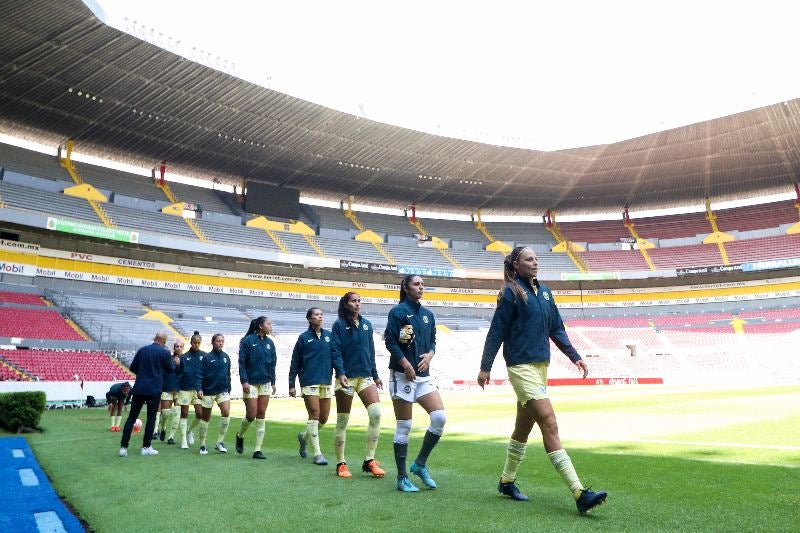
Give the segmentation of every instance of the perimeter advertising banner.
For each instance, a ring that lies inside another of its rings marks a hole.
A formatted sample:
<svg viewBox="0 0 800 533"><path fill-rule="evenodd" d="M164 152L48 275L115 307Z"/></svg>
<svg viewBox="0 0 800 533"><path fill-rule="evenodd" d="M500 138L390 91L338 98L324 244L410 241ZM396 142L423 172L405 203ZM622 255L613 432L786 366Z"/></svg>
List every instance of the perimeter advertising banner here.
<svg viewBox="0 0 800 533"><path fill-rule="evenodd" d="M52 217L48 217L47 222L47 229L57 231L85 236L131 243L138 243L139 237L139 233L135 231L124 230L88 223L62 219Z"/></svg>

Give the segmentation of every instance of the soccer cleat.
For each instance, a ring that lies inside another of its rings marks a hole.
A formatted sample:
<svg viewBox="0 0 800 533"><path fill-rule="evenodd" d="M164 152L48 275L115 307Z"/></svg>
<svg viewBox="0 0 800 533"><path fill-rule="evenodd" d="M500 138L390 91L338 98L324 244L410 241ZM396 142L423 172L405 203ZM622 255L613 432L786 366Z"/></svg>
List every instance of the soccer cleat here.
<svg viewBox="0 0 800 533"><path fill-rule="evenodd" d="M347 478L353 477L346 463L342 462L343 463L338 463L336 469L336 473L338 477Z"/></svg>
<svg viewBox="0 0 800 533"><path fill-rule="evenodd" d="M418 492L421 490L411 482L408 477L404 476L397 479L397 483L396 485L398 490L402 492L411 493Z"/></svg>
<svg viewBox="0 0 800 533"><path fill-rule="evenodd" d="M307 458L307 443L305 437L305 433L300 431L297 436L299 443L299 454L301 458Z"/></svg>
<svg viewBox="0 0 800 533"><path fill-rule="evenodd" d="M201 446L199 450L199 454L202 455L207 455L208 453L208 451L205 446Z"/></svg>
<svg viewBox="0 0 800 533"><path fill-rule="evenodd" d="M235 449L238 454L242 454L244 449L244 441L243 437L240 437L238 433L236 433L235 438Z"/></svg>
<svg viewBox="0 0 800 533"><path fill-rule="evenodd" d="M188 444L185 440L181 442L180 448L183 449L187 449L189 448Z"/></svg>
<svg viewBox="0 0 800 533"><path fill-rule="evenodd" d="M158 455L159 452L151 447L146 447L141 449L141 455Z"/></svg>
<svg viewBox="0 0 800 533"><path fill-rule="evenodd" d="M119 456L122 457L128 457L127 448L121 447L119 451Z"/></svg>
<svg viewBox="0 0 800 533"><path fill-rule="evenodd" d="M411 473L417 475L423 482L426 487L430 489L436 489L437 485L435 481L431 478L429 470L426 465L418 465L415 461L410 468Z"/></svg>
<svg viewBox="0 0 800 533"><path fill-rule="evenodd" d="M519 501L527 501L530 499L526 495L520 492L514 481L504 483L502 481L498 483L498 489L499 493L508 496L514 500Z"/></svg>
<svg viewBox="0 0 800 533"><path fill-rule="evenodd" d="M369 473L374 477L381 478L385 476L385 470L381 469L378 462L373 459L365 460L362 465L362 471Z"/></svg>
<svg viewBox="0 0 800 533"><path fill-rule="evenodd" d="M159 438L159 432L157 431L155 431L152 436L152 439L155 440ZM161 440L163 440L162 438Z"/></svg>
<svg viewBox="0 0 800 533"><path fill-rule="evenodd" d="M116 432L116 428L115 426L111 426L109 429L110 432Z"/></svg>
<svg viewBox="0 0 800 533"><path fill-rule="evenodd" d="M313 463L316 465L322 465L320 466L328 465L328 461L327 460L323 454L318 454L320 455L316 455L313 459Z"/></svg>
<svg viewBox="0 0 800 533"><path fill-rule="evenodd" d="M193 445L194 443L194 434L193 432L189 432L187 435L187 441L189 445Z"/></svg>
<svg viewBox="0 0 800 533"><path fill-rule="evenodd" d="M588 513L593 508L603 503L607 497L607 492L603 491L597 492L590 491L590 487L581 490L580 496L576 501L577 511L582 514Z"/></svg>
<svg viewBox="0 0 800 533"><path fill-rule="evenodd" d="M158 433L158 437L161 442L165 441L166 437L166 433L165 431L161 431Z"/></svg>
<svg viewBox="0 0 800 533"><path fill-rule="evenodd" d="M167 444L170 445L174 445L176 444L176 440L175 442L174 438L170 438L167 440Z"/></svg>
<svg viewBox="0 0 800 533"><path fill-rule="evenodd" d="M262 460L266 459L266 456L259 450L260 451L255 451L252 456L254 460L255 459L259 459Z"/></svg>
<svg viewBox="0 0 800 533"><path fill-rule="evenodd" d="M220 442L215 445L215 450L216 450L221 453L227 453L227 449L226 448L222 442Z"/></svg>

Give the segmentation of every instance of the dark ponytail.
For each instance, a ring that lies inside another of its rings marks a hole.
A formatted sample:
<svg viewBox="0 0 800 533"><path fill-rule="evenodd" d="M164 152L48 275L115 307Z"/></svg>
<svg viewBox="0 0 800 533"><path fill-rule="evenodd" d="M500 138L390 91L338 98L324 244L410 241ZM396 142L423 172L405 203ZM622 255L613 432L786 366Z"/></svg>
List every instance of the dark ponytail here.
<svg viewBox="0 0 800 533"><path fill-rule="evenodd" d="M350 330L351 335L356 326L351 312L347 307L347 303L353 295L358 294L354 291L349 291L340 298L338 307L337 311L338 317L344 321L353 329Z"/></svg>
<svg viewBox="0 0 800 533"><path fill-rule="evenodd" d="M408 286L412 279L418 275L414 274L407 274L401 281L400 285L399 302L401 303L405 301L408 297L407 292Z"/></svg>
<svg viewBox="0 0 800 533"><path fill-rule="evenodd" d="M262 324L267 320L267 316L259 316L251 321L248 329L245 336L250 335L257 332Z"/></svg>
<svg viewBox="0 0 800 533"><path fill-rule="evenodd" d="M527 295L524 289L517 280L517 275L513 265L514 262L517 261L522 251L529 247L519 246L512 250L510 254L505 257L504 262L504 287L510 287L515 295L515 300L518 296L523 302L527 304Z"/></svg>

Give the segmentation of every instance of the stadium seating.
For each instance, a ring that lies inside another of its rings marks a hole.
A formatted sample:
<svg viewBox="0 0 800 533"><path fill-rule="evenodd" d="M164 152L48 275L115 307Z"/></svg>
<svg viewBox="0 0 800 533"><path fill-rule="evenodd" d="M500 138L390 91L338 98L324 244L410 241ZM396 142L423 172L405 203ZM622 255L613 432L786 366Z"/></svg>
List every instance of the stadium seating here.
<svg viewBox="0 0 800 533"><path fill-rule="evenodd" d="M47 306L40 296L30 293L24 293L0 291L0 303L8 303L39 306Z"/></svg>
<svg viewBox="0 0 800 533"><path fill-rule="evenodd" d="M0 337L14 337L25 338L81 341L85 340L69 325L57 311L51 310L15 309L13 313L7 312L0 313Z"/></svg>
<svg viewBox="0 0 800 533"><path fill-rule="evenodd" d="M133 378L133 374L101 352L55 351L29 350L0 350L0 357L16 365L41 380L54 381L110 381L125 380Z"/></svg>

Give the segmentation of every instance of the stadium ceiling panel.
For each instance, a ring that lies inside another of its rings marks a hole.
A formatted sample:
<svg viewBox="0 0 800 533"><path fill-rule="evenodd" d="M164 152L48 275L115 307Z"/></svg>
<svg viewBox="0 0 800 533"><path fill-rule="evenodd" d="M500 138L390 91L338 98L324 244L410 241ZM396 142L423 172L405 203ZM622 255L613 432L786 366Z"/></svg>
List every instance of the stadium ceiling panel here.
<svg viewBox="0 0 800 533"><path fill-rule="evenodd" d="M791 191L800 174L800 99L616 143L550 152L508 148L436 136L367 120L260 87L185 59L101 23L81 1L14 0L4 3L0 27L0 128L7 133L52 145L73 137L81 152L149 168L165 158L174 172L234 184L243 178L298 188L306 195L337 201L353 194L360 202L395 208L416 202L420 209L471 212L480 208L487 214L538 215L550 207L564 214L619 210L626 204L639 209L697 204L706 196L720 200Z"/></svg>

